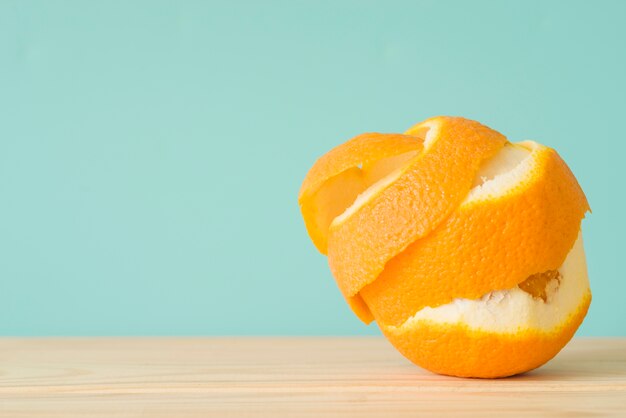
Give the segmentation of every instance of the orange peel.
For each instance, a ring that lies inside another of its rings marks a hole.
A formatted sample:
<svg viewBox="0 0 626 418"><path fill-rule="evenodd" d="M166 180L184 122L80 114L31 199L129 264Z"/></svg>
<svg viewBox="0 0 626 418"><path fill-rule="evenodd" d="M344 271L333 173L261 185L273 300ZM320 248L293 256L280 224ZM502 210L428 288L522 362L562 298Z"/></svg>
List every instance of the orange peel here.
<svg viewBox="0 0 626 418"><path fill-rule="evenodd" d="M394 168L401 160L422 149L422 140L415 136L396 134L366 133L355 137L333 149L316 161L306 176L301 187L298 199L307 229L313 242L322 254L326 254L328 230L331 222L351 204L353 203L357 196Z"/></svg>
<svg viewBox="0 0 626 418"><path fill-rule="evenodd" d="M567 343L584 318L591 300L580 227L589 205L572 172L554 150L531 141L510 144L503 135L474 121L456 117L435 117L418 124L403 134L364 134L333 150L315 163L304 182L298 199L307 229L318 250L328 256L329 265L339 287L355 314L366 323L376 320L387 339L410 360L434 372L465 377L502 377L530 370L548 361Z"/></svg>
<svg viewBox="0 0 626 418"><path fill-rule="evenodd" d="M471 189L475 176L483 162L494 156L507 141L504 136L476 122L460 118L436 117L417 124L406 133L424 138L424 149L407 164L392 172L359 196L352 205L331 222L328 238L328 259L331 270L340 288L346 297L354 296L365 286L375 280L388 261L416 240L428 234L455 209ZM420 184L426 187L415 187Z"/></svg>

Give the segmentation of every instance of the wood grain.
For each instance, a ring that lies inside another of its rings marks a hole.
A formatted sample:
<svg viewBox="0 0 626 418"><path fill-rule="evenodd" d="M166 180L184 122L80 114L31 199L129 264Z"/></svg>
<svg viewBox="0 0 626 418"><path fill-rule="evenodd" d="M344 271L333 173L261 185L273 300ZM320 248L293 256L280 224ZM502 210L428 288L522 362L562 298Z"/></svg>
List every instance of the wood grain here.
<svg viewBox="0 0 626 418"><path fill-rule="evenodd" d="M517 377L495 380L458 379L430 374L407 362L382 338L306 338L110 338L0 339L0 417L144 417L351 416L452 416L456 417L513 416L551 416L566 417L607 416L626 417L626 339L580 339L572 341L557 358L538 370Z"/></svg>

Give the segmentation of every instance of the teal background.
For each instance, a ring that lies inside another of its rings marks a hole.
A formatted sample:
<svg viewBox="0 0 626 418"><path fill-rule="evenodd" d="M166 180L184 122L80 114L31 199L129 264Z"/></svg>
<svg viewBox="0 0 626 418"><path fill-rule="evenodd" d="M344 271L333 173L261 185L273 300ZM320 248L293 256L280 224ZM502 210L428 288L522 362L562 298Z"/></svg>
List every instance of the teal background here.
<svg viewBox="0 0 626 418"><path fill-rule="evenodd" d="M434 114L464 115L490 125L515 140L531 138L556 148L575 172L594 210L583 224L594 300L580 335L626 335L626 314L624 268L626 149L624 131L626 88L626 2L514 1L331 1L319 2L99 1L1 1L0 9L0 335L377 334L376 326L365 327L348 310L330 275L324 258L316 252L305 231L296 202L300 182L315 159L332 147L363 131L399 132Z"/></svg>

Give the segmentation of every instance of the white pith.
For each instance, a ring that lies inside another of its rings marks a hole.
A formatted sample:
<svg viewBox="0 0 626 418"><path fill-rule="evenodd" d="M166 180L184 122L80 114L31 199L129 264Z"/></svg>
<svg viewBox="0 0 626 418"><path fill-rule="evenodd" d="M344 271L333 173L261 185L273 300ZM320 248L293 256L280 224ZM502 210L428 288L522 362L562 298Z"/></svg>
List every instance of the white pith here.
<svg viewBox="0 0 626 418"><path fill-rule="evenodd" d="M508 143L500 150L498 154L489 161L481 168L477 174L474 182L474 186L470 191L462 204L465 204L495 197L506 194L509 190L517 186L527 178L529 178L537 162L532 156L533 151L538 151L541 146L534 142L530 141L526 141L521 143L515 144Z"/></svg>
<svg viewBox="0 0 626 418"><path fill-rule="evenodd" d="M433 308L427 307L421 309L398 328L412 328L418 321L428 321L436 323L463 324L472 329L502 333L518 332L522 330L534 330L548 332L556 329L575 313L589 290L589 283L581 233L562 266L558 270L561 275L560 282L553 280L547 286L547 298L546 302L527 293L516 286L512 289L493 291L476 300L458 298L447 304Z"/></svg>

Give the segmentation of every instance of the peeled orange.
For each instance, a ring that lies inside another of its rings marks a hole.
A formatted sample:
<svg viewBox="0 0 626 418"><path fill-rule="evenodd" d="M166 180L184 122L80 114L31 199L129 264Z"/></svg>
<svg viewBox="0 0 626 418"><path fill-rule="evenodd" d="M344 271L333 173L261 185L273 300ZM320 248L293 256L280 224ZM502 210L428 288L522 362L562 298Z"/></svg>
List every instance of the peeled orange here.
<svg viewBox="0 0 626 418"><path fill-rule="evenodd" d="M300 190L299 203L308 233L319 251L326 255L339 288L353 310L366 323L376 320L384 335L407 358L432 372L463 377L503 377L534 369L554 357L573 335L587 312L591 299L580 226L589 205L572 172L554 150L531 141L511 143L503 135L475 121L456 117L434 117L416 125L403 134L363 134L330 151L316 162L307 175Z"/></svg>

